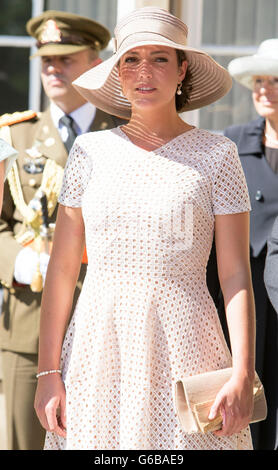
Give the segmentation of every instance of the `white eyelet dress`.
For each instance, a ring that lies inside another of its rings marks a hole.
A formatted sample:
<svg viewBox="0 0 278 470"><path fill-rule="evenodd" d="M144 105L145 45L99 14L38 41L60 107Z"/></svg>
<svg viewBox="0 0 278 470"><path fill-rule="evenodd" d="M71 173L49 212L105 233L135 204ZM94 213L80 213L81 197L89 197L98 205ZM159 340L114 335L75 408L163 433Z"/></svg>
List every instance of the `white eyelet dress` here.
<svg viewBox="0 0 278 470"><path fill-rule="evenodd" d="M225 137L195 128L177 137L154 151L148 152L134 145L120 128L81 135L77 138L68 159L59 202L65 206L82 207L85 226L88 269L80 297L64 340L61 363L67 396L67 439L60 438L52 433L47 433L45 449L158 450L192 449L201 450L252 449L249 427L232 437L219 438L212 434L185 434L182 430L176 414L174 400L174 387L176 380L184 376L231 366L231 357L224 339L217 312L206 287L206 267L213 239L215 214L229 214L250 211L250 204L246 183L235 145Z"/></svg>

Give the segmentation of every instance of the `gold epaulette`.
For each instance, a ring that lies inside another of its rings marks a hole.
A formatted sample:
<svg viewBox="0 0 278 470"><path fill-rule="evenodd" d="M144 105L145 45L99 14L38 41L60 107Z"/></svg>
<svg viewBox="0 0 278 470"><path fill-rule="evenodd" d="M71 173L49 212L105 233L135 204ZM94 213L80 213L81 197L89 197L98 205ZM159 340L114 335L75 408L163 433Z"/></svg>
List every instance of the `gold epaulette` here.
<svg viewBox="0 0 278 470"><path fill-rule="evenodd" d="M26 121L35 118L37 115L36 111L28 110L26 111L20 112L16 112L9 114L7 113L1 116L0 117L0 127L13 125L14 124Z"/></svg>

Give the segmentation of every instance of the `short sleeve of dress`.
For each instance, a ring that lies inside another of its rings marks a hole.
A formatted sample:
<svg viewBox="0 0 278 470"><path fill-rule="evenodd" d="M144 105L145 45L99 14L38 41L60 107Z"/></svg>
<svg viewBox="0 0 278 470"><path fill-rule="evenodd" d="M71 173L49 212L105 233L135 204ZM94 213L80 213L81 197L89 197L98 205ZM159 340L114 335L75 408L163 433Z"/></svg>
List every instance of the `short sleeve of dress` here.
<svg viewBox="0 0 278 470"><path fill-rule="evenodd" d="M79 142L78 136L69 154L65 168L62 186L59 197L58 202L63 205L75 208L81 207L82 203L82 197L89 181L91 175L92 167L91 160L87 153Z"/></svg>
<svg viewBox="0 0 278 470"><path fill-rule="evenodd" d="M219 165L215 172L212 191L213 205L213 213L216 215L221 215L238 213L250 211L251 207L248 189L243 169L241 164L236 145L231 141L225 137L223 153L223 158L219 161Z"/></svg>

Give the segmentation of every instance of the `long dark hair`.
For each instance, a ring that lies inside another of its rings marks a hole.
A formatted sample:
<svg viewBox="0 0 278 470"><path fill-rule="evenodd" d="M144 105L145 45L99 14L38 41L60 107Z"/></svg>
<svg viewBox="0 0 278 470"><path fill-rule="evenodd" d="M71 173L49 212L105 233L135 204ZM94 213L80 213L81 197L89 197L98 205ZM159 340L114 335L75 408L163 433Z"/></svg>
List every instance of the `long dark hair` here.
<svg viewBox="0 0 278 470"><path fill-rule="evenodd" d="M191 84L192 76L190 71L188 67L186 74L184 80L183 80L181 89L182 93L181 95L176 95L176 111L180 111L183 107L190 99L190 93L192 90L192 82ZM178 66L182 65L183 61L187 60L186 57L186 53L182 50L178 50L177 48L176 52L177 54Z"/></svg>

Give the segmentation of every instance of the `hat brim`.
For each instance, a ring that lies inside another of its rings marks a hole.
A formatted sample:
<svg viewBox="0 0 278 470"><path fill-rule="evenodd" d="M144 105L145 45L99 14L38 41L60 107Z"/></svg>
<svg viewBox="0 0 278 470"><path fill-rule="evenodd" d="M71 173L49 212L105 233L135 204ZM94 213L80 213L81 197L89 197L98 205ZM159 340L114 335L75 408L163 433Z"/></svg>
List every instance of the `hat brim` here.
<svg viewBox="0 0 278 470"><path fill-rule="evenodd" d="M60 55L68 55L76 53L90 48L90 45L83 45L61 44L46 44L46 45L39 48L30 58L36 57Z"/></svg>
<svg viewBox="0 0 278 470"><path fill-rule="evenodd" d="M126 119L131 118L131 104L122 93L121 86L118 78L117 65L121 56L131 49L137 47L147 45L160 45L182 50L186 51L186 56L191 74L192 91L190 93L190 99L179 112L183 112L199 108L210 104L216 101L225 95L231 88L232 84L232 80L227 70L222 67L207 54L202 51L175 43L163 37L161 41L157 35L147 40L141 40L134 42L134 38L130 38L130 45L126 42L124 48L105 61L86 72L76 79L73 84L82 96L92 103L98 108L110 114Z"/></svg>
<svg viewBox="0 0 278 470"><path fill-rule="evenodd" d="M253 90L253 76L278 76L278 60L272 59L274 58L262 57L254 55L253 56L249 56L237 58L231 61L228 66L228 70L231 75L237 82L251 90Z"/></svg>

